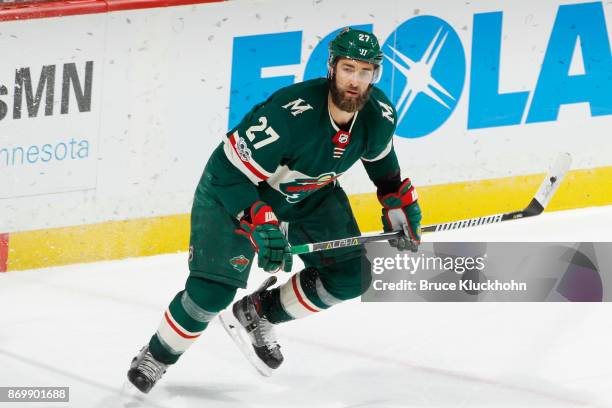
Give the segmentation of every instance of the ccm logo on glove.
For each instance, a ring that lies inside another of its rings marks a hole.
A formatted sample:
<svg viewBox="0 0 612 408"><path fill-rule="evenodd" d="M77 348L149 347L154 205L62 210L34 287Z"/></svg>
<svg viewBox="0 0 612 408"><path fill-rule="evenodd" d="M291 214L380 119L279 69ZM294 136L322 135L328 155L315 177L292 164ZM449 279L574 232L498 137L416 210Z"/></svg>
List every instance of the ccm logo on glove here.
<svg viewBox="0 0 612 408"><path fill-rule="evenodd" d="M287 272L291 271L292 263L292 257L288 242L284 234L280 229L278 220L271 207L262 201L257 201L249 208L244 211L244 215L240 221L240 229L235 230L235 232L248 238L258 255L258 266L268 272L275 272L281 268Z"/></svg>

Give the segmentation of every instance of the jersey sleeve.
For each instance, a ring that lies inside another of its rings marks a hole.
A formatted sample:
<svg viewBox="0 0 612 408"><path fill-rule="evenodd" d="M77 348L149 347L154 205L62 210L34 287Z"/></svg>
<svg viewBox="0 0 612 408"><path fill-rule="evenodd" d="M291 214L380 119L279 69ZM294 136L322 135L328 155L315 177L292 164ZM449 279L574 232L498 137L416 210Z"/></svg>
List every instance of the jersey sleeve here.
<svg viewBox="0 0 612 408"><path fill-rule="evenodd" d="M226 157L232 165L255 185L268 179L275 171L282 159L286 156L289 144L289 134L286 123L278 105L274 104L259 105L248 113L239 125L228 133L223 148Z"/></svg>
<svg viewBox="0 0 612 408"><path fill-rule="evenodd" d="M379 194L383 195L388 193L397 191L397 189L401 184L401 172L398 160L394 150L393 148L386 156L379 160L375 161L362 161L365 169L370 179L377 187Z"/></svg>
<svg viewBox="0 0 612 408"><path fill-rule="evenodd" d="M257 185L272 175L281 161L286 155L289 134L284 121L278 115L277 107L261 105L256 105L245 117L239 125L228 133L225 139L213 153L206 167L205 172L215 193L228 212L233 216L237 216L259 199Z"/></svg>
<svg viewBox="0 0 612 408"><path fill-rule="evenodd" d="M392 104L387 98L382 95L374 95L373 93L372 98L374 108L371 113L372 117L368 118L368 140L366 148L361 158L365 162L371 162L380 160L390 154L393 149L393 138L396 127L396 112Z"/></svg>
<svg viewBox="0 0 612 408"><path fill-rule="evenodd" d="M400 167L393 146L393 138L396 127L396 113L392 104L381 91L376 89L372 96L373 108L370 112L371 115L368 122L369 127L368 138L368 142L364 153L361 158L369 177L377 187L379 193L384 194L395 191L401 183Z"/></svg>
<svg viewBox="0 0 612 408"><path fill-rule="evenodd" d="M228 161L223 150L224 146L222 142L213 153L208 162L203 176L203 180L207 181L216 196L230 215L237 218L240 213L259 199L258 191L255 185ZM196 194L206 194L202 188L203 181L200 181Z"/></svg>

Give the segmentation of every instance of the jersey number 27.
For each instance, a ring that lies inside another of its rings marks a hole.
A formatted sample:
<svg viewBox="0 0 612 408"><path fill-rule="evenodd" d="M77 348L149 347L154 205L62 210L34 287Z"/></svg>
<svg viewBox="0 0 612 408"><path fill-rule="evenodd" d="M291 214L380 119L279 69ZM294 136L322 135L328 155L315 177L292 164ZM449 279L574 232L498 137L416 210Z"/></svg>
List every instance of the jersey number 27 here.
<svg viewBox="0 0 612 408"><path fill-rule="evenodd" d="M259 124L251 126L246 130L246 135L248 139L252 142L256 137L255 132L263 132L268 136L252 145L254 149L258 149L274 142L278 140L280 137L276 131L270 126L267 125L267 117L263 116L259 118Z"/></svg>

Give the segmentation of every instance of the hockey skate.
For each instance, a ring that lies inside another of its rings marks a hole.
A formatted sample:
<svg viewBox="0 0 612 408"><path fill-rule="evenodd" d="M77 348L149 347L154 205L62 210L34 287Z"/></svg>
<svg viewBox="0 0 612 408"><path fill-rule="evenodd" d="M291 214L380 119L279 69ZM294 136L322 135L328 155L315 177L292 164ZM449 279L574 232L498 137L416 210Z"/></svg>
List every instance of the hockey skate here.
<svg viewBox="0 0 612 408"><path fill-rule="evenodd" d="M137 356L133 358L127 375L130 382L143 393L148 393L167 370L167 365L156 360L149 351L148 344L142 348Z"/></svg>
<svg viewBox="0 0 612 408"><path fill-rule="evenodd" d="M284 360L276 339L273 324L260 314L261 294L270 286L276 283L276 276L271 276L252 294L246 296L233 304L232 308L220 314L220 321L227 332L245 356L262 376L270 376L274 369L278 368Z"/></svg>

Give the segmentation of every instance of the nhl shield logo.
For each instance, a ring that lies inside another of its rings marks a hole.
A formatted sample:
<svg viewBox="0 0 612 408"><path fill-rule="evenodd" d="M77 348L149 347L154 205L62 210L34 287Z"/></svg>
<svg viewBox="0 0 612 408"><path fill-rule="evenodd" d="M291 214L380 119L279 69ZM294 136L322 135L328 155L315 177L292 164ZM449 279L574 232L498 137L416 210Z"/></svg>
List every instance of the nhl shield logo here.
<svg viewBox="0 0 612 408"><path fill-rule="evenodd" d="M332 139L332 141L335 146L333 154L333 158L339 158L341 157L350 141L350 133L342 130L339 130Z"/></svg>
<svg viewBox="0 0 612 408"><path fill-rule="evenodd" d="M229 262L232 266L232 267L240 272L243 272L247 267L250 261L243 255L239 255L241 256L234 257L229 260Z"/></svg>

